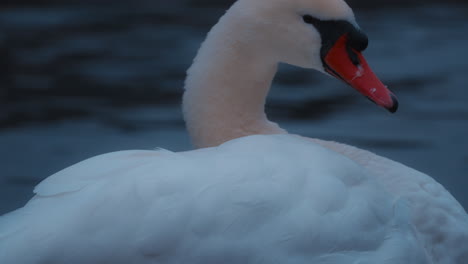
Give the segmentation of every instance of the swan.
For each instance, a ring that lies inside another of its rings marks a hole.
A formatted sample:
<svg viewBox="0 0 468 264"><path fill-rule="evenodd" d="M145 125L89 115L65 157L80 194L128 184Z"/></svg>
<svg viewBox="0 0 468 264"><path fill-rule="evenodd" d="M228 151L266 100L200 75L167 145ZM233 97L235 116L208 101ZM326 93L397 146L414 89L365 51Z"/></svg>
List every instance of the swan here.
<svg viewBox="0 0 468 264"><path fill-rule="evenodd" d="M0 263L30 264L35 263L165 263L273 263L362 264L379 263L392 264L413 263L468 264L468 215L447 190L427 175L385 158L351 146L293 135L267 119L264 110L264 103L279 62L317 70L341 79L383 108L395 113L398 106L396 98L374 74L362 54L368 44L367 38L356 22L352 10L343 0L237 0L208 34L188 72L183 100L184 118L196 150L176 153L161 149L152 151L136 150L114 152L90 158L48 177L35 188L35 196L24 207L0 217Z"/></svg>

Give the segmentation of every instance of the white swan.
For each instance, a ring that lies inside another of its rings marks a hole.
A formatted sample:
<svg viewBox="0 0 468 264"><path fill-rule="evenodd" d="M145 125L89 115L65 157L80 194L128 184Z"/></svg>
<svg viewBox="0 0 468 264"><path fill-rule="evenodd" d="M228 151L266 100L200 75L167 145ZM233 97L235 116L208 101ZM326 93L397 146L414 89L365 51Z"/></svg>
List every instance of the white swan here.
<svg viewBox="0 0 468 264"><path fill-rule="evenodd" d="M392 111L396 111L396 100L371 71L360 52L367 46L367 40L356 24L352 11L342 0L239 0L210 32L189 72L183 104L187 125L194 143L199 147L218 146L174 154L168 151L124 151L97 156L70 167L49 177L35 188L36 196L22 208L0 218L0 263L28 264L33 263L237 263L305 263L354 264L383 263L388 264L421 263L468 264L468 215L445 189L428 176L395 162L349 146L291 135L266 119L263 109L265 98L279 61L328 72L347 82L378 104Z"/></svg>

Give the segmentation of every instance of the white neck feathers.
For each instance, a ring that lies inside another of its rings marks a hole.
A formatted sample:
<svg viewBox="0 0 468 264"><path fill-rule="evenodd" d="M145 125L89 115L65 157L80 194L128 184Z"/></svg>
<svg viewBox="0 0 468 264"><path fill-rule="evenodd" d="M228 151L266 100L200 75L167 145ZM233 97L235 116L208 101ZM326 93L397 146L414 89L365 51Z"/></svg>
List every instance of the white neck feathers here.
<svg viewBox="0 0 468 264"><path fill-rule="evenodd" d="M270 88L274 76L277 70L277 62L269 56L267 51L255 43L250 43L237 34L240 30L241 25L227 13L210 32L206 40L202 45L188 73L185 85L185 91L183 101L184 118L193 143L197 147L206 147L215 146L232 139L255 134L279 134L287 132L268 120L264 111L265 100Z"/></svg>

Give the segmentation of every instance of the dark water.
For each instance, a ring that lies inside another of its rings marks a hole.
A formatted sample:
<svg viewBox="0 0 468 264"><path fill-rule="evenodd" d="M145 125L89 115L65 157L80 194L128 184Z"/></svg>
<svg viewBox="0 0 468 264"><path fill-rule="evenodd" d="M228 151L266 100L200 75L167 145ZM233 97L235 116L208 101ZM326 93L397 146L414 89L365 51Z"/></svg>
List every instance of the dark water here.
<svg viewBox="0 0 468 264"><path fill-rule="evenodd" d="M184 129L179 107L185 72L209 28L225 10L225 3L197 2L166 2L164 10L156 3L141 1L134 5L93 5L84 3L65 6L58 4L41 7L8 7L0 11L0 104L0 214L22 205L32 196L32 188L43 178L63 168L88 157L115 150L162 147L177 151L191 148ZM283 65L274 85L267 109L270 117L292 132L351 144L394 159L431 175L445 186L468 209L467 177L468 165L468 91L466 83L468 35L468 8L464 6L443 6L357 10L358 21L372 41L365 55L376 72L399 97L401 108L397 115L391 115L377 108L349 88L334 80L316 73Z"/></svg>

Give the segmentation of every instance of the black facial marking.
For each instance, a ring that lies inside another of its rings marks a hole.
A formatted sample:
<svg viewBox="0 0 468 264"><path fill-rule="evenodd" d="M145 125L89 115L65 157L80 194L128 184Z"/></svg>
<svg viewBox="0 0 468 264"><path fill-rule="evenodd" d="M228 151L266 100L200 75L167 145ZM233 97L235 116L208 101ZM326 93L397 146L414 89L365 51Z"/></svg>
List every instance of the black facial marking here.
<svg viewBox="0 0 468 264"><path fill-rule="evenodd" d="M319 32L321 36L322 40L321 56L325 69L327 69L327 65L324 61L324 59L332 47L334 46L338 39L344 35L347 35L348 39L347 46L347 52L349 57L353 64L358 65L360 62L356 53L354 50L360 52L366 49L368 45L368 40L367 36L363 32L348 21L340 20L321 20L313 17L309 15L304 15L303 20L305 23L313 25Z"/></svg>
<svg viewBox="0 0 468 264"><path fill-rule="evenodd" d="M313 17L309 15L304 15L303 18L303 20L305 23L314 25L320 22L320 20Z"/></svg>

